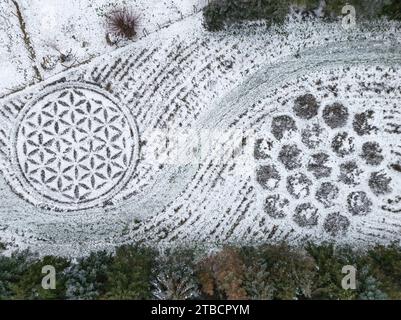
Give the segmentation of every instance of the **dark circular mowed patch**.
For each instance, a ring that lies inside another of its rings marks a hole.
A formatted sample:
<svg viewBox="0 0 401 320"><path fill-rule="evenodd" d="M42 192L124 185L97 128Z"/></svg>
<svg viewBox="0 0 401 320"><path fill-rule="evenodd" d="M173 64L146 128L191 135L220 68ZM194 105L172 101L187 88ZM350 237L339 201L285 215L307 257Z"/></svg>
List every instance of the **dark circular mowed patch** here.
<svg viewBox="0 0 401 320"><path fill-rule="evenodd" d="M372 133L376 133L378 130L378 128L370 124L374 117L374 113L372 110L370 110L354 115L353 127L354 131L360 136L368 135Z"/></svg>
<svg viewBox="0 0 401 320"><path fill-rule="evenodd" d="M260 139L256 139L254 149L254 158L257 160L264 160L270 158L270 153L273 147L273 141L271 141L266 139L258 138Z"/></svg>
<svg viewBox="0 0 401 320"><path fill-rule="evenodd" d="M349 194L347 198L347 203L349 212L353 215L358 215L363 216L369 214L372 210L372 202L364 191L357 191Z"/></svg>
<svg viewBox="0 0 401 320"><path fill-rule="evenodd" d="M324 129L318 124L314 123L314 124L308 126L304 129L302 130L301 135L301 139L304 144L310 149L314 149L318 147L322 142L322 136L324 132Z"/></svg>
<svg viewBox="0 0 401 320"><path fill-rule="evenodd" d="M293 175L290 175L287 179L287 189L290 194L296 199L304 198L308 196L310 193L310 187L312 186L312 182L305 174L301 173L297 173Z"/></svg>
<svg viewBox="0 0 401 320"><path fill-rule="evenodd" d="M347 132L343 132L338 134L334 137L332 141L331 146L333 150L339 157L343 157L352 154L355 150L354 139L353 137L349 137Z"/></svg>
<svg viewBox="0 0 401 320"><path fill-rule="evenodd" d="M282 115L280 116L274 117L272 121L271 131L273 135L277 140L281 140L286 134L286 133L295 132L297 131L297 127L295 122L294 119L287 115Z"/></svg>
<svg viewBox="0 0 401 320"><path fill-rule="evenodd" d="M321 203L327 208L332 207L334 204L334 200L336 200L339 194L339 189L337 186L330 182L323 182L317 191L315 196L317 200Z"/></svg>
<svg viewBox="0 0 401 320"><path fill-rule="evenodd" d="M371 175L368 183L370 188L375 195L382 195L390 193L393 189L389 186L392 180L385 172L375 172L371 174Z"/></svg>
<svg viewBox="0 0 401 320"><path fill-rule="evenodd" d="M336 213L332 213L327 216L324 222L323 226L325 231L329 234L334 237L340 235L345 235L350 225L350 222L348 218L344 216L337 212Z"/></svg>
<svg viewBox="0 0 401 320"><path fill-rule="evenodd" d="M354 161L349 161L340 165L340 168L339 181L347 185L351 185L355 186L359 184L359 177L363 172L358 166L356 162Z"/></svg>
<svg viewBox="0 0 401 320"><path fill-rule="evenodd" d="M326 106L323 111L323 118L325 122L329 127L333 129L343 127L347 122L349 115L348 110L346 107L339 103L334 103L334 104Z"/></svg>
<svg viewBox="0 0 401 320"><path fill-rule="evenodd" d="M295 210L295 213L293 217L294 222L298 224L300 227L309 228L310 228L317 225L319 216L318 213L318 209L310 203L305 203L298 205Z"/></svg>
<svg viewBox="0 0 401 320"><path fill-rule="evenodd" d="M370 165L375 166L379 165L384 159L383 155L382 154L382 149L378 143L376 142L367 142L363 144L362 148L362 152L360 156L366 161L366 163Z"/></svg>
<svg viewBox="0 0 401 320"><path fill-rule="evenodd" d="M256 179L257 181L264 189L269 190L274 190L278 185L280 181L281 177L278 171L274 165L262 165L264 166L259 166L256 171Z"/></svg>
<svg viewBox="0 0 401 320"><path fill-rule="evenodd" d="M329 163L329 155L328 155L324 153L319 153L312 155L312 156L308 163L307 167L308 171L312 172L313 175L318 179L330 176L332 169Z"/></svg>
<svg viewBox="0 0 401 320"><path fill-rule="evenodd" d="M295 100L293 110L295 115L299 117L300 118L308 120L318 115L319 105L319 104L316 99L312 94L306 94L302 96L300 96Z"/></svg>
<svg viewBox="0 0 401 320"><path fill-rule="evenodd" d="M284 218L287 214L286 209L288 207L289 203L288 199L285 198L280 195L271 195L266 198L264 205L264 210L269 216L273 218L278 219Z"/></svg>
<svg viewBox="0 0 401 320"><path fill-rule="evenodd" d="M278 158L283 164L287 170L293 170L297 168L301 167L301 150L295 145L286 145L280 150Z"/></svg>

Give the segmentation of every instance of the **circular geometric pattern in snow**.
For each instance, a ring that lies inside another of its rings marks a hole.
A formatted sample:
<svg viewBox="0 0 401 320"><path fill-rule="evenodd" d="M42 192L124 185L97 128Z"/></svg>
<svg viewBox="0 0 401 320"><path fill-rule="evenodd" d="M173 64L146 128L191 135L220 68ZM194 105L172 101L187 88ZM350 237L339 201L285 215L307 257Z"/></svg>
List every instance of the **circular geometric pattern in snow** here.
<svg viewBox="0 0 401 320"><path fill-rule="evenodd" d="M13 164L17 170L19 181L28 199L36 205L64 211L85 209L103 204L112 198L125 184L134 170L138 154L138 133L134 118L126 107L117 104L105 91L91 85L71 83L53 87L25 107L20 114L14 135L14 151Z"/></svg>
<svg viewBox="0 0 401 320"><path fill-rule="evenodd" d="M386 199L395 194L397 176L392 175L391 168L397 171L397 159L392 157L388 150L397 155L399 151L390 150L395 147L388 143L389 137L387 133L397 134L400 128L394 124L395 131L380 129L374 125L384 122L379 111L367 109L364 100L352 99L347 103L332 101L325 102L323 98L319 99L308 93L295 98L293 103L285 103L287 110L283 108L266 123L258 134L258 139L255 145L255 160L257 161L256 182L265 190L261 190L264 212L274 219L282 219L290 216L297 226L306 229L319 228L332 237L346 234L353 220L372 214L392 203ZM268 142L268 148L261 149L264 141ZM324 106L323 110L319 110L319 106ZM265 156L260 156L265 149ZM275 193L265 192L266 189Z"/></svg>

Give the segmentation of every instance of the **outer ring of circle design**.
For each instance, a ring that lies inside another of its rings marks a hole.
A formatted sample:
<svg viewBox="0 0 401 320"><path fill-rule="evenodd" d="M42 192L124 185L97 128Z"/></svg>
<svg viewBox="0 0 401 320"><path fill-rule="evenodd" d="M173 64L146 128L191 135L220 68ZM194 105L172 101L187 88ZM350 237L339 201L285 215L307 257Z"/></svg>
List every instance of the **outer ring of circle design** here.
<svg viewBox="0 0 401 320"><path fill-rule="evenodd" d="M139 132L135 118L128 107L120 103L108 92L97 85L81 82L68 82L54 85L45 89L36 97L25 105L20 112L17 118L11 134L11 143L12 147L11 154L11 164L15 174L15 178L18 180L18 184L26 194L17 192L26 200L32 204L46 209L58 211L78 211L101 206L113 199L116 195L129 181L136 168L139 158L140 145ZM91 91L100 95L111 102L116 108L122 111L127 121L131 131L131 137L133 138L131 162L128 169L125 173L123 178L107 192L96 199L75 203L58 202L52 198L42 194L35 189L24 175L18 159L17 146L18 134L22 123L26 115L35 105L48 96L58 91L66 90L75 89L86 91Z"/></svg>

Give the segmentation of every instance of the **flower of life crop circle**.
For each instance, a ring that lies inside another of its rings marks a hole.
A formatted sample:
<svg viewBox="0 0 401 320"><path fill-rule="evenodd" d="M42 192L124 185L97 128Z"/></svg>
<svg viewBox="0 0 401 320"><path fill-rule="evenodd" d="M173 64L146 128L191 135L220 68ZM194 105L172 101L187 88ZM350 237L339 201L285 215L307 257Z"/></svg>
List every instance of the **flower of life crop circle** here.
<svg viewBox="0 0 401 320"><path fill-rule="evenodd" d="M16 170L18 179L23 191L23 196L36 205L63 211L79 210L101 205L109 200L126 184L135 168L139 151L138 132L134 117L126 107L116 103L107 92L93 85L77 83L69 83L53 86L32 102L26 105L19 116L13 137L13 165Z"/></svg>

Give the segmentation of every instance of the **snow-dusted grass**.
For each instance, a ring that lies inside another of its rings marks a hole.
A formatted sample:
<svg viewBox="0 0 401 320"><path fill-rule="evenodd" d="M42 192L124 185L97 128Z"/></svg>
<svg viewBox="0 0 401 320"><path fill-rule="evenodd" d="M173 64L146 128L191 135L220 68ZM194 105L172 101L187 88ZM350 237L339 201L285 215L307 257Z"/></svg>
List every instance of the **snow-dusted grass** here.
<svg viewBox="0 0 401 320"><path fill-rule="evenodd" d="M29 58L21 33L19 22L17 17L15 14L16 9L14 4L9 0L0 1L0 84L0 96L11 92L18 87L23 87L32 82L34 77L34 73L31 66L32 62Z"/></svg>
<svg viewBox="0 0 401 320"><path fill-rule="evenodd" d="M137 0L73 0L69 1L57 0L16 0L20 7L36 56L35 61L31 61L23 42L21 33L15 13L15 7L11 0L3 0L0 4L0 38L0 65L2 71L0 75L0 96L27 85L34 81L35 75L31 68L33 64L39 67L41 75L46 78L73 66L86 62L96 56L115 50L117 46L108 44L106 37L106 24L105 15L115 8L128 7L139 17L139 23L137 37L134 41L195 13L205 5L205 0L165 0L161 1ZM116 45L120 47L130 43L130 41L121 41ZM59 57L63 55L68 57L67 62Z"/></svg>
<svg viewBox="0 0 401 320"><path fill-rule="evenodd" d="M346 105L350 111L350 119L366 107L380 110L375 125L381 124L382 130L371 138L385 142L386 161L381 170L390 170L388 165L399 160L393 151L399 135L382 131L400 123L397 115L390 119L385 115L400 98L400 76L399 25L383 22L377 25L359 25L357 29L349 32L342 29L340 24L328 24L316 21L290 22L281 27L267 28L261 23L213 34L205 32L202 27L202 18L200 13L152 34L126 47L94 59L91 63L71 70L2 101L1 130L3 174L5 179L1 181L1 239L9 245L32 246L46 252L80 255L94 249L114 246L119 243L142 240L151 243L170 246L180 242L219 243L234 242L297 241L333 239L324 226L329 214L339 211L351 222L345 234L333 238L338 241L366 244L372 241L386 242L399 238L400 222L396 212L400 208L392 193L387 197L374 198L375 211L368 215L354 218L344 203L345 193L340 197L335 210L324 210L311 192L308 199L320 210L317 224L310 228L301 227L293 212L300 203L294 201L282 219L273 219L264 209L264 202L271 192L262 188L253 174L252 166L260 165L255 160L248 166L241 166L230 160L219 162L220 150L216 147L200 164L176 166L170 163L161 165L152 161L154 156L174 151L170 142L162 151L154 134L158 130L168 130L173 133L189 129L199 132L209 129L253 129L261 138L271 137L271 118L283 113L295 118L291 110L296 97L311 92L323 106L338 101ZM19 110L46 86L57 80L93 82L104 88L130 109L137 122L141 143L141 153L137 168L130 181L108 206L74 212L60 212L43 209L26 202L27 194L15 181L15 174L9 167L10 134L18 123ZM393 198L391 210L380 209L382 202ZM318 148L335 156L327 141ZM398 176L391 171L394 176L391 187L397 193ZM284 176L279 191L288 197ZM308 124L298 118L299 129L305 129ZM312 177L315 191L321 181ZM336 131L326 127L326 133L332 137ZM310 154L304 157L306 170ZM369 192L365 179L361 187ZM333 167L338 165L333 159L329 164ZM272 155L279 155L277 146ZM223 136L223 143L231 142ZM338 183L333 174L332 181Z"/></svg>

